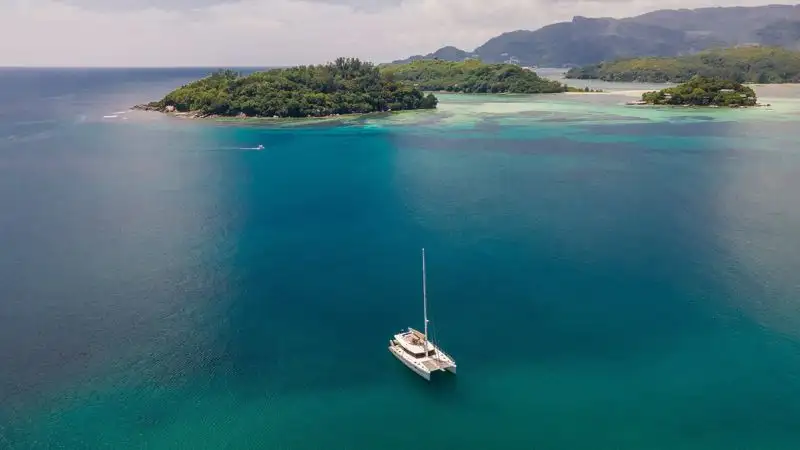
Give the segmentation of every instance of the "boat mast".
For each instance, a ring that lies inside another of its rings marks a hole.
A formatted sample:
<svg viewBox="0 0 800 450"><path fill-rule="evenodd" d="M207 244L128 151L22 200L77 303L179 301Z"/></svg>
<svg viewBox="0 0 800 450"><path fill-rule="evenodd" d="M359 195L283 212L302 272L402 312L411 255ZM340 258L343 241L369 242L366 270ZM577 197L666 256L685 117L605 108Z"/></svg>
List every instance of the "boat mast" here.
<svg viewBox="0 0 800 450"><path fill-rule="evenodd" d="M427 304L426 283L425 260L425 252L423 247L422 249L422 264L423 286L423 300L424 322L424 335L425 339L424 350L427 355L428 329Z"/></svg>

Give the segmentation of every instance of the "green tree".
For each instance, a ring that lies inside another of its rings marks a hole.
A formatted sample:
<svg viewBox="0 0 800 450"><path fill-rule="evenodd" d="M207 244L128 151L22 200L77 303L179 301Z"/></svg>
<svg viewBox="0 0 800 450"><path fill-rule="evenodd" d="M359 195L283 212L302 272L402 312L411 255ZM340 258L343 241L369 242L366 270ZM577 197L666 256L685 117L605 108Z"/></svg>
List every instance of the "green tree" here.
<svg viewBox="0 0 800 450"><path fill-rule="evenodd" d="M165 109L171 106L181 112L196 112L203 115L235 116L241 114L266 117L316 117L338 114L380 112L390 109L394 111L433 108L439 103L436 97L430 94L426 98L418 88L394 81L380 72L373 64L350 58L338 58L331 64L313 66L303 66L259 72L244 76L234 71L226 70L215 72L205 78L183 86L168 94L160 101L151 103L152 108Z"/></svg>
<svg viewBox="0 0 800 450"><path fill-rule="evenodd" d="M687 82L674 87L646 93L642 95L642 100L650 104L660 105L737 106L754 106L757 102L756 94L751 88L735 81L698 76L694 76Z"/></svg>
<svg viewBox="0 0 800 450"><path fill-rule="evenodd" d="M477 60L469 60L461 62L440 61L442 60L419 60L404 64L387 65L381 68L383 75L397 81L414 86L426 91L441 91L471 93L547 93L566 92L566 87L560 83L539 77L536 73L510 64L485 64Z"/></svg>
<svg viewBox="0 0 800 450"><path fill-rule="evenodd" d="M696 54L673 57L647 57L622 59L571 69L566 74L566 78L593 79L600 79L608 81L671 82L685 82L697 75L712 78L726 79L741 83L748 82L771 83L791 83L800 82L800 52L776 47L755 46L707 50Z"/></svg>

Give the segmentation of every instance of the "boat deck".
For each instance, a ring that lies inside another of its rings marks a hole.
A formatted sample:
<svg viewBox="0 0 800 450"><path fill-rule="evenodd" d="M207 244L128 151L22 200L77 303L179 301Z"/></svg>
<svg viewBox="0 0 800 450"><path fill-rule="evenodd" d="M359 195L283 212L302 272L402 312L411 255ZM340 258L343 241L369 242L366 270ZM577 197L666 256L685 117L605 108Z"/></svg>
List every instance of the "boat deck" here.
<svg viewBox="0 0 800 450"><path fill-rule="evenodd" d="M442 361L430 359L422 361L423 365L430 371L441 370L446 370L446 368L452 366L452 364L446 361Z"/></svg>

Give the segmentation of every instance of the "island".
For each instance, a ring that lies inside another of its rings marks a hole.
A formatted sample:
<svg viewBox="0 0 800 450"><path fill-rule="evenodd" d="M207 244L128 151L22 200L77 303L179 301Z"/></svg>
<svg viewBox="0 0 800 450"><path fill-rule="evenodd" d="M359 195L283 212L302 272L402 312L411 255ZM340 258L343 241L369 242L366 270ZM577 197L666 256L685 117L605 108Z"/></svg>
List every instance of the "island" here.
<svg viewBox="0 0 800 450"><path fill-rule="evenodd" d="M755 92L749 87L737 82L723 79L694 76L688 81L677 86L655 91L644 93L641 102L634 102L634 104L697 106L719 107L721 106L736 107L757 106L757 98Z"/></svg>
<svg viewBox="0 0 800 450"><path fill-rule="evenodd" d="M566 78L581 79L595 79L618 82L673 82L678 83L687 81L696 75L721 78L743 83L793 83L800 82L800 52L777 47L751 46L716 49L678 57L649 57L622 59L571 69L566 73Z"/></svg>
<svg viewBox="0 0 800 450"><path fill-rule="evenodd" d="M554 93L566 92L568 88L564 84L541 77L531 70L512 64L486 64L474 58L458 62L435 60L418 60L402 64L388 64L381 67L381 72L389 79L416 87L425 91L467 93L498 93L521 94Z"/></svg>
<svg viewBox="0 0 800 450"><path fill-rule="evenodd" d="M438 100L433 94L426 95L418 88L406 83L397 82L386 76L373 64L353 58L338 58L334 62L323 65L302 66L258 72L245 76L230 70L218 71L205 78L185 85L169 93L161 100L133 107L139 109L177 113L193 117L235 117L298 118L437 108Z"/></svg>

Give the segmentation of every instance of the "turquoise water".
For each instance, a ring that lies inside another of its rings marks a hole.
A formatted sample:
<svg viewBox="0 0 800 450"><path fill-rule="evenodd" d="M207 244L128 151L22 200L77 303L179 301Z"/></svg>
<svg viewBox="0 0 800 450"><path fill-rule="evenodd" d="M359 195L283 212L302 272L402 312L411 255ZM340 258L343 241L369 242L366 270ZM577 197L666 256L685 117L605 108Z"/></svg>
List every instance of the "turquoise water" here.
<svg viewBox="0 0 800 450"><path fill-rule="evenodd" d="M800 134L789 120L767 115L719 115L681 111L629 112L600 97L571 98L525 106L525 98L499 102L446 97L441 111L314 126L234 126L124 114L114 119L101 118L195 74L165 73L93 74L108 82L108 90L70 88L45 99L24 121L5 111L0 132L0 336L0 448L297 449L517 448L522 449L795 449L800 441L800 289L796 275L800 262L800 153L795 144ZM459 364L458 376L442 376L428 384L399 364L385 349L392 334L407 326L422 326L419 249L427 252L429 306L437 339ZM97 85L97 80L81 74L74 85Z"/></svg>

